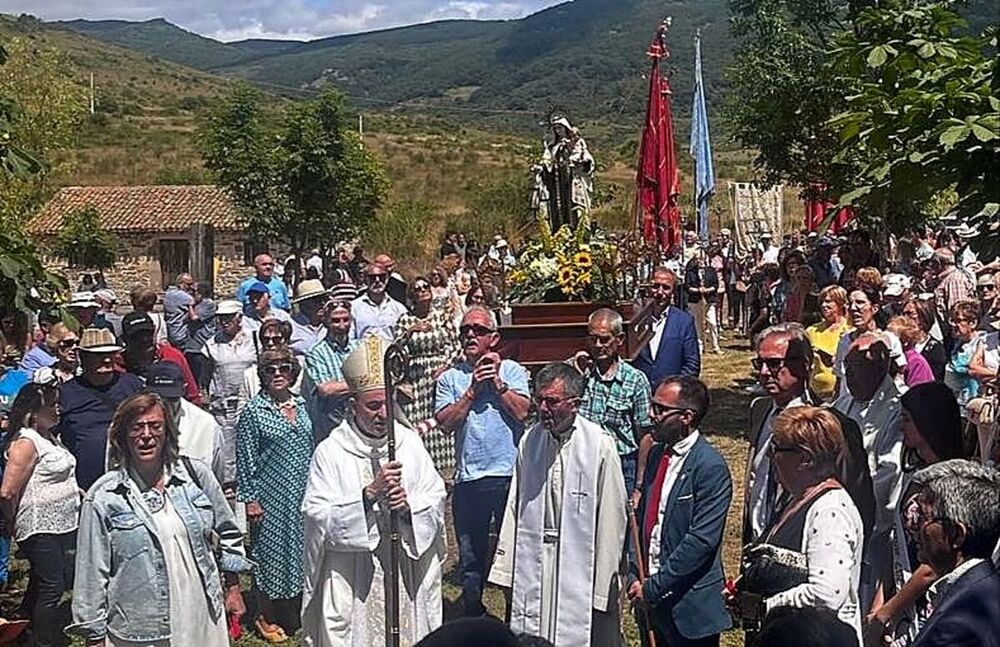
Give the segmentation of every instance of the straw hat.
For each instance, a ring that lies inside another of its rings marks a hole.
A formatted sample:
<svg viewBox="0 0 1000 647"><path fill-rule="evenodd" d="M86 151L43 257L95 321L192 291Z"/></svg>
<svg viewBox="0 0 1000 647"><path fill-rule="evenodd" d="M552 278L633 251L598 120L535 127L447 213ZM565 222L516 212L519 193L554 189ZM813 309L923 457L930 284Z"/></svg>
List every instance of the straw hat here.
<svg viewBox="0 0 1000 647"><path fill-rule="evenodd" d="M107 353L120 352L123 348L118 343L114 335L109 329L88 328L82 331L80 338L79 351L83 352L100 353Z"/></svg>
<svg viewBox="0 0 1000 647"><path fill-rule="evenodd" d="M321 297L326 295L328 291L323 285L321 281L316 279L309 279L301 282L296 289L296 297L292 299L292 303L298 303L309 299Z"/></svg>

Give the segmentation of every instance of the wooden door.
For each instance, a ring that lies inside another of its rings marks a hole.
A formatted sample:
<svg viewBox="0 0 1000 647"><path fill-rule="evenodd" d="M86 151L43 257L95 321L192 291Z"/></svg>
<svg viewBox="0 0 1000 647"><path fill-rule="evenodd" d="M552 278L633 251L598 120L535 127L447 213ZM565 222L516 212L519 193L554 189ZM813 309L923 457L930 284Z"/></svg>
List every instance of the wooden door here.
<svg viewBox="0 0 1000 647"><path fill-rule="evenodd" d="M159 244L159 256L163 286L173 285L178 274L190 271L190 244L188 240L180 239L160 239Z"/></svg>

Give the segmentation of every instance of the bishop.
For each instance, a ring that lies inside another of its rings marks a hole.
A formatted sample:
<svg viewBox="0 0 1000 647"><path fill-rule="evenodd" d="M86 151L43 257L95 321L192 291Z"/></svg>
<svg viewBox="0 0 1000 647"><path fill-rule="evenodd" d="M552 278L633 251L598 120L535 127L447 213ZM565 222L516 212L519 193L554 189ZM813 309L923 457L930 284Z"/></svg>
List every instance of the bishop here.
<svg viewBox="0 0 1000 647"><path fill-rule="evenodd" d="M400 533L399 606L400 644L410 646L442 624L441 568L445 550L444 502L446 489L418 435L408 428L395 424L396 461L387 461L387 408L383 362L388 342L378 336L367 336L344 360L342 370L351 394L345 418L314 451L302 508L305 518L306 549L302 617L304 644L309 647L365 647L383 643L387 611L384 575L390 551L389 510L397 512Z"/></svg>

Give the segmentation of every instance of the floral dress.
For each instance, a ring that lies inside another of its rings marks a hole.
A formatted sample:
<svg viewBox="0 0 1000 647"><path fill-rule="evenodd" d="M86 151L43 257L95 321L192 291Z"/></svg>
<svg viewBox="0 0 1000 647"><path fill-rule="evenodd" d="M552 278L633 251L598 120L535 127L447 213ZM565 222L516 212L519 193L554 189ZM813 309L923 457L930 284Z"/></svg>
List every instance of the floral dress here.
<svg viewBox="0 0 1000 647"><path fill-rule="evenodd" d="M301 510L314 443L311 422L303 399L296 395L280 405L262 391L248 402L237 423L237 499L243 502L258 502L264 511L261 521L250 525L250 557L257 565L254 572L256 585L271 600L292 598L301 593L303 586L304 520ZM288 422L283 408L295 408L294 422Z"/></svg>
<svg viewBox="0 0 1000 647"><path fill-rule="evenodd" d="M435 371L443 365L449 365L458 357L459 347L458 334L451 315L444 311L432 310L426 317L421 318L409 313L403 315L396 324L395 335L396 340L403 338L411 327L425 321L431 328L427 331L415 331L409 337L405 345L409 355L407 370L407 382L412 386L413 400L401 403L401 407L411 424L415 425L434 416L434 408L436 389ZM422 438L438 472L444 477L450 477L455 467L454 435L435 428Z"/></svg>

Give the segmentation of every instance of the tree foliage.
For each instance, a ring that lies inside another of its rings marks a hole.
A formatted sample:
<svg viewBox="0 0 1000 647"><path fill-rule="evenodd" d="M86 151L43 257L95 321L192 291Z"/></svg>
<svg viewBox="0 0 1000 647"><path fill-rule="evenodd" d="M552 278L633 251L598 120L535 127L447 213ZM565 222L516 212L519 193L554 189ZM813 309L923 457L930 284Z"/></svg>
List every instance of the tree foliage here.
<svg viewBox="0 0 1000 647"><path fill-rule="evenodd" d="M64 220L53 250L56 254L65 259L73 266L101 270L113 267L117 254L117 244L115 238L102 227L98 210L91 206L76 210L68 215Z"/></svg>
<svg viewBox="0 0 1000 647"><path fill-rule="evenodd" d="M53 49L40 47L25 39L15 38L8 45L9 58L0 71L0 93L17 107L17 122L8 122L9 144L22 151L32 151L32 161L19 160L26 173L8 174L0 177L0 193L4 198L0 207L0 216L9 219L22 219L30 215L45 200L50 178L61 170L57 161L58 153L71 147L78 131L78 127L86 112L86 99L76 71L65 55Z"/></svg>
<svg viewBox="0 0 1000 647"><path fill-rule="evenodd" d="M1000 132L1000 107L995 35L975 36L956 12L954 0L851 0L733 0L734 32L742 39L730 75L734 92L726 110L739 141L760 151L755 161L767 181L797 184L805 195L852 205L861 218L881 222L892 232L939 215L948 196L959 196L945 213L992 229L974 243L982 249L1000 247L1000 228L996 227L1000 186L1000 156L996 155Z"/></svg>
<svg viewBox="0 0 1000 647"><path fill-rule="evenodd" d="M16 223L0 219L0 305L23 311L28 311L55 300L55 295L66 286L64 279L47 271L42 264L36 249ZM37 157L14 143L11 132L17 125L21 112L16 103L0 90L0 183L12 179L28 181L42 170L42 166ZM0 46L0 67L5 64L7 57L5 49ZM1 192L0 197L7 198Z"/></svg>
<svg viewBox="0 0 1000 647"><path fill-rule="evenodd" d="M857 31L840 35L829 64L847 88L844 110L830 121L839 136L842 149L834 160L858 171L848 179L853 186L842 186L841 202L854 204L871 214L887 214L897 228L920 221L933 212L944 195L958 193L950 214L977 225L990 234L972 242L982 250L1000 251L1000 228L996 227L1000 205L1000 70L996 57L997 36L978 37L964 31L965 22L942 1L917 4L892 3L862 12L856 21Z"/></svg>
<svg viewBox="0 0 1000 647"><path fill-rule="evenodd" d="M314 245L329 250L337 241L362 234L383 204L388 190L388 182L381 166L373 154L363 148L351 127L342 95L334 90L326 90L315 99L289 105L279 115L269 114L262 106L259 93L246 85L241 85L210 113L201 128L201 148L206 167L215 172L219 183L230 192L253 235L260 239L273 239L300 250Z"/></svg>

